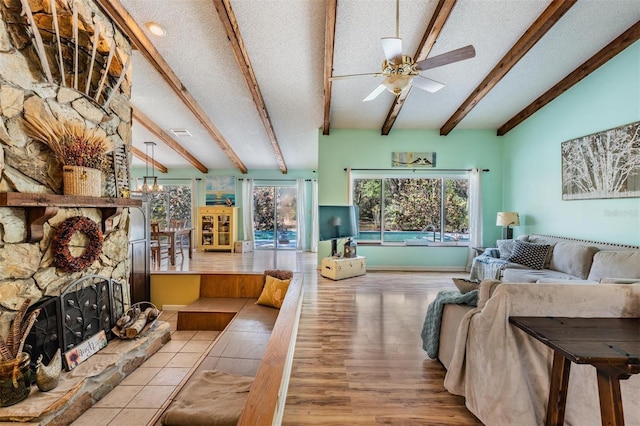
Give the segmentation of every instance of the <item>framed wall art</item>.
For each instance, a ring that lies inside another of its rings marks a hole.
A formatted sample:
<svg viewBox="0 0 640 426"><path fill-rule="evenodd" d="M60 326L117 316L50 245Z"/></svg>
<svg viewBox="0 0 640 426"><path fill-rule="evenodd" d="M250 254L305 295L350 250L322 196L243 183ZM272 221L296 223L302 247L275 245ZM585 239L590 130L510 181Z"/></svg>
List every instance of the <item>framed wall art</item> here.
<svg viewBox="0 0 640 426"><path fill-rule="evenodd" d="M563 142L561 146L562 156L562 200L601 199L640 197L640 121L630 124L571 140Z"/></svg>
<svg viewBox="0 0 640 426"><path fill-rule="evenodd" d="M205 199L205 205L223 205L234 206L236 202L236 178L233 176L211 176L206 178Z"/></svg>
<svg viewBox="0 0 640 426"><path fill-rule="evenodd" d="M421 168L432 167L436 166L436 152L392 152L392 167Z"/></svg>

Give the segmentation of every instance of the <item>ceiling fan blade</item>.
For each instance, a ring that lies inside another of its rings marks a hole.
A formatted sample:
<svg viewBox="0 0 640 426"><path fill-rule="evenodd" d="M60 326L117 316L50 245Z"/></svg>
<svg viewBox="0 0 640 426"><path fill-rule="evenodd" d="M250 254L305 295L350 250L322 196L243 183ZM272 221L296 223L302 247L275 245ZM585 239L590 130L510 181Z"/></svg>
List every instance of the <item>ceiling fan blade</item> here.
<svg viewBox="0 0 640 426"><path fill-rule="evenodd" d="M363 99L363 102L365 102L373 100L379 96L380 94L386 90L386 87L383 85L385 84L381 84L375 88L367 97Z"/></svg>
<svg viewBox="0 0 640 426"><path fill-rule="evenodd" d="M330 81L346 79L359 77L366 76L370 76L377 77L383 74L379 73L361 73L361 74L341 75L328 77Z"/></svg>
<svg viewBox="0 0 640 426"><path fill-rule="evenodd" d="M382 47L385 55L386 60L390 62L390 63L399 64L402 62L402 39L395 37L386 37L381 39L382 43Z"/></svg>
<svg viewBox="0 0 640 426"><path fill-rule="evenodd" d="M417 69L421 71L431 69L467 59L475 57L475 50L473 46L469 45L446 53L419 61L415 64Z"/></svg>
<svg viewBox="0 0 640 426"><path fill-rule="evenodd" d="M434 80L424 77L420 75L416 75L412 81L412 85L429 92L434 93L442 89L445 85Z"/></svg>

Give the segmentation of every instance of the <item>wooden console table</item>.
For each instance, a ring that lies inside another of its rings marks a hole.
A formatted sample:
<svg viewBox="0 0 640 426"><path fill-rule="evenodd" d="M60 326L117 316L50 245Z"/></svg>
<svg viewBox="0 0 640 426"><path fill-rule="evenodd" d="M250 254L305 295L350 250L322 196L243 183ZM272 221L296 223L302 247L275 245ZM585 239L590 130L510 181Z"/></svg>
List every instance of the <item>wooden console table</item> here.
<svg viewBox="0 0 640 426"><path fill-rule="evenodd" d="M574 318L552 317L510 317L509 322L554 350L552 371L546 421L546 425L563 425L571 362L578 364L590 364L596 368L598 389L600 401L601 419L603 425L624 425L624 420L619 379L628 379L631 375L640 373L640 318Z"/></svg>

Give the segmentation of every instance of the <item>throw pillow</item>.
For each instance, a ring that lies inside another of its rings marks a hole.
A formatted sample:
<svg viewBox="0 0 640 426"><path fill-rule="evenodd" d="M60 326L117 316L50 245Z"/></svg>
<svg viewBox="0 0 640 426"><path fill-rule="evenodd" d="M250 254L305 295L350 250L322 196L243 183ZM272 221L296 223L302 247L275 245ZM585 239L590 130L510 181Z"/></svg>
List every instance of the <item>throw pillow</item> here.
<svg viewBox="0 0 640 426"><path fill-rule="evenodd" d="M504 260L508 259L512 254L512 253L514 246L516 240L510 239L506 239L502 240L497 240L497 247L500 253L500 258Z"/></svg>
<svg viewBox="0 0 640 426"><path fill-rule="evenodd" d="M464 294L468 292L473 290L477 290L479 286L479 282L475 281L471 281L466 279L460 278L452 278L452 280L454 284L462 294Z"/></svg>
<svg viewBox="0 0 640 426"><path fill-rule="evenodd" d="M255 304L273 307L280 309L284 300L290 281L290 279L285 280L281 280L272 276L268 275L262 292Z"/></svg>
<svg viewBox="0 0 640 426"><path fill-rule="evenodd" d="M539 270L544 268L546 258L551 246L543 244L535 244L522 241L516 240L514 244L512 255L507 260L510 262L521 264L530 268Z"/></svg>

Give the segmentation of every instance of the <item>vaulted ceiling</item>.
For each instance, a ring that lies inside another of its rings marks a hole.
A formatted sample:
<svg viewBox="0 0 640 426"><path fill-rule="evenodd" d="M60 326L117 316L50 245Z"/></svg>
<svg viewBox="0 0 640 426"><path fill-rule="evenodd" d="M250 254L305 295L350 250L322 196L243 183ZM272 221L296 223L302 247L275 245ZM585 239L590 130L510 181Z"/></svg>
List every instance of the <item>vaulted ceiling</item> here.
<svg viewBox="0 0 640 426"><path fill-rule="evenodd" d="M242 173L258 169L292 170L317 168L319 133L330 134L332 129L378 129L384 135L397 129L439 129L441 135L449 135L457 129L492 129L502 135L640 38L640 3L636 0L491 0L400 0L396 19L396 0L96 0L130 38L134 47L132 103L134 107L133 146L134 166L145 165L145 141L155 141L156 168L164 172L176 168L194 168L205 174L214 169L236 169ZM380 38L395 37L397 23L404 53L417 61L473 44L476 57L423 71L419 74L446 85L435 94L413 87L396 97L386 90L370 102L361 101L385 78L377 75L331 81L330 76L380 72L384 56ZM159 23L166 31L164 38L152 35L144 24L149 22Z"/></svg>

